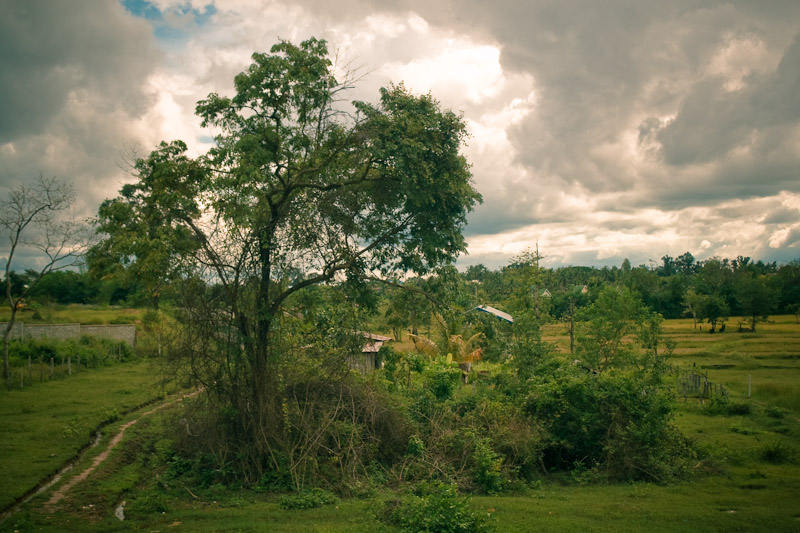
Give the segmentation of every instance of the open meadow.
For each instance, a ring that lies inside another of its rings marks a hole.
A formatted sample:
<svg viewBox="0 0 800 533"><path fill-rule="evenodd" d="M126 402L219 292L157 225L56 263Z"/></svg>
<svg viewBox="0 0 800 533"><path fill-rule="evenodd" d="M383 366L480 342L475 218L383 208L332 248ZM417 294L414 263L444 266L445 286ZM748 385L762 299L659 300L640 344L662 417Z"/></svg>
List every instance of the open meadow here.
<svg viewBox="0 0 800 533"><path fill-rule="evenodd" d="M776 316L749 333L739 333L734 326L716 335L694 328L691 320L667 320L664 333L677 344L668 362L673 370L675 424L691 441L698 455L690 479L670 484L598 482L580 472L543 476L537 483L495 496L471 496L470 506L484 513L499 531L800 531L800 327L793 316ZM4 518L0 531L126 531L136 529L154 531L400 531L376 519L388 501L404 496L398 492L366 491L358 498L342 499L316 509L288 510L281 506L281 496L220 486L183 486L161 481L153 465L164 444L160 428L174 420L169 408L142 417L149 408L127 411L160 395L147 362L141 361L97 369L24 389L1 392L2 436L0 504L6 508L92 441L91 430L106 419L113 422L104 429L100 445L88 449L58 483ZM89 466L121 425L136 419L119 446L85 480L73 486L57 506L46 505L54 491ZM680 392L679 379L687 373L702 376L719 395L724 390L728 401L713 402ZM563 354L568 344L562 325L549 325L545 339L558 344ZM119 521L114 511L124 502L124 522Z"/></svg>

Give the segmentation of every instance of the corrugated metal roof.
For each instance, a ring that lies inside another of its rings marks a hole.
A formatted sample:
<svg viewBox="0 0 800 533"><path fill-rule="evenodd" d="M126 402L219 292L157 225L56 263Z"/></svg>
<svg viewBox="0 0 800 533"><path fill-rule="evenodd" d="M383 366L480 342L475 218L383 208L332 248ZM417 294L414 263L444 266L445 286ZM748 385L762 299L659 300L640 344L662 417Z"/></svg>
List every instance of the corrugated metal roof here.
<svg viewBox="0 0 800 533"><path fill-rule="evenodd" d="M366 337L373 340L380 341L384 341L382 342L388 341L392 339L392 337L385 336L367 332L363 332L362 334Z"/></svg>
<svg viewBox="0 0 800 533"><path fill-rule="evenodd" d="M383 343L393 339L390 337L367 332L362 332L363 336L370 340L362 347L362 353L374 353L378 352Z"/></svg>
<svg viewBox="0 0 800 533"><path fill-rule="evenodd" d="M480 305L474 309L491 314L495 316L499 319L513 324L514 321L512 316L509 314L492 307L488 305Z"/></svg>

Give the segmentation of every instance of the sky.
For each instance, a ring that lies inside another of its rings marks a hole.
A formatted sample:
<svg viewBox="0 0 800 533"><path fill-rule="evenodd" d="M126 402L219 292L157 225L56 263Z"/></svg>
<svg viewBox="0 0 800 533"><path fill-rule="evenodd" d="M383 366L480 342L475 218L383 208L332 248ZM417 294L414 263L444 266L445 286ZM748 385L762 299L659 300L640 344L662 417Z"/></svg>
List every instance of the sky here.
<svg viewBox="0 0 800 533"><path fill-rule="evenodd" d="M72 214L93 217L101 201L114 196L123 184L135 181L128 171L131 155L146 156L161 140L183 139L195 155L208 150L212 139L194 114L195 103L210 93L232 94L232 78L248 66L252 52L265 52L281 38L298 43L312 36L327 40L339 67L361 77L350 98L376 102L380 86L402 82L415 93L431 93L444 107L463 114L470 136L463 152L472 166L473 182L485 201L467 217L468 254L459 259L461 269L478 262L494 269L538 245L545 266L580 265L660 264L662 256L690 252L697 259L744 256L781 263L800 258L800 1L755 2L748 0L572 0L299 0L123 0L0 0L0 196L41 174L71 180L79 194ZM0 241L0 264L8 247Z"/></svg>

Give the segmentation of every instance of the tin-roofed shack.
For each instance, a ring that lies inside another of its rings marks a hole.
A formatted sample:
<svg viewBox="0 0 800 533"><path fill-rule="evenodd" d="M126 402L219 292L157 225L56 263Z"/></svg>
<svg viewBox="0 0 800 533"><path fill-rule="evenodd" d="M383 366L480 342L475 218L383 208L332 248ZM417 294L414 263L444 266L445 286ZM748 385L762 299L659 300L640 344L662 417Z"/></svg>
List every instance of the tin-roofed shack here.
<svg viewBox="0 0 800 533"><path fill-rule="evenodd" d="M491 314L498 318L500 320L509 323L513 324L514 321L511 315L488 305L481 305L475 308L476 310Z"/></svg>
<svg viewBox="0 0 800 533"><path fill-rule="evenodd" d="M385 342L392 340L391 337L376 334L367 332L362 333L366 340L363 346L361 354L352 356L349 361L351 368L358 370L362 373L367 373L372 372L378 367L377 353Z"/></svg>

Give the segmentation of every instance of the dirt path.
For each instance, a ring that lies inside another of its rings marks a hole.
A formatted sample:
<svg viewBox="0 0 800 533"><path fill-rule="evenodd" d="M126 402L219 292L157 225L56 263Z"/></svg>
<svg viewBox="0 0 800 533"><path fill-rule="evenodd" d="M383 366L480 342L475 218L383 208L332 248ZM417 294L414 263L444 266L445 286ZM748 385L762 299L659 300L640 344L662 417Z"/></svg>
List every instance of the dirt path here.
<svg viewBox="0 0 800 533"><path fill-rule="evenodd" d="M101 464L105 461L112 450L122 441L125 431L143 418L186 398L194 396L201 391L196 391L190 394L187 394L160 405L140 415L136 418L122 425L103 451L94 458L91 465L79 474L75 476L65 483L54 492L51 497L44 505L44 510L48 512L54 512L58 503L64 498L69 490L77 484L84 480Z"/></svg>

